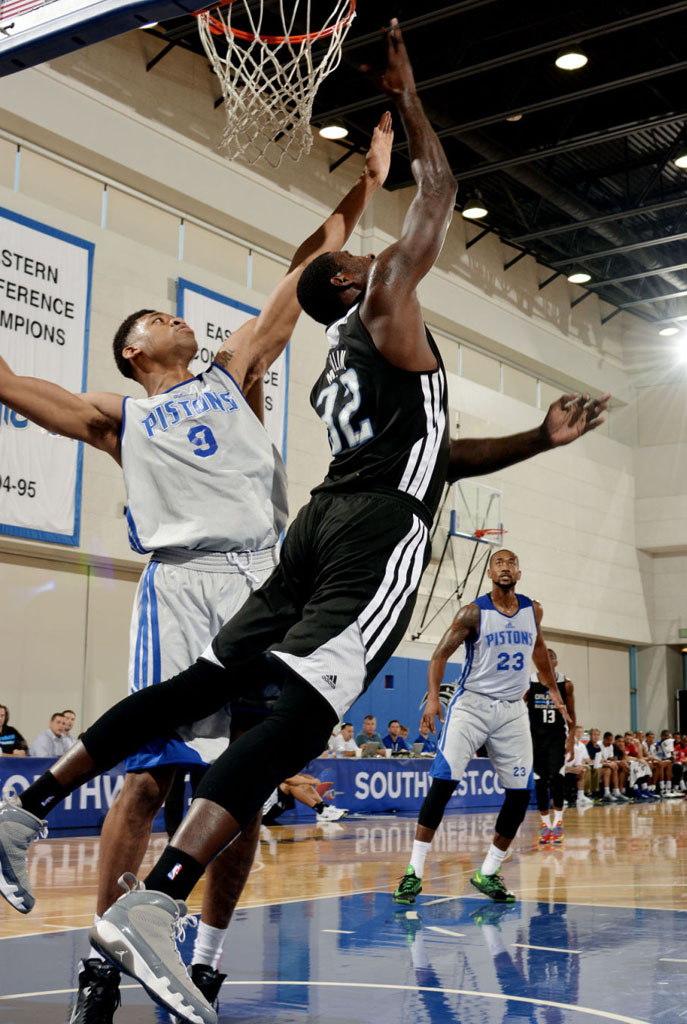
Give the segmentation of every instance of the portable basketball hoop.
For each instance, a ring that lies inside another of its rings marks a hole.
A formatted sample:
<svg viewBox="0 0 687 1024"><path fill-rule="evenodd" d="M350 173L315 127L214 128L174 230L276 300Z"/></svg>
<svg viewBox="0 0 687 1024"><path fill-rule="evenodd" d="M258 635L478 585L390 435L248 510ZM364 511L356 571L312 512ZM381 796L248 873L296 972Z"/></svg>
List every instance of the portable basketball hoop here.
<svg viewBox="0 0 687 1024"><path fill-rule="evenodd" d="M196 12L200 37L205 51L222 86L227 120L223 143L232 157L242 155L252 164L263 156L271 166L278 167L286 154L295 160L309 153L312 143L310 121L315 95L321 83L340 63L343 42L355 15L356 0L280 0L271 6L264 0L224 0L210 8ZM320 16L328 1L333 8L327 17ZM268 28L282 29L281 34L267 33ZM317 11L311 19L311 7Z"/></svg>

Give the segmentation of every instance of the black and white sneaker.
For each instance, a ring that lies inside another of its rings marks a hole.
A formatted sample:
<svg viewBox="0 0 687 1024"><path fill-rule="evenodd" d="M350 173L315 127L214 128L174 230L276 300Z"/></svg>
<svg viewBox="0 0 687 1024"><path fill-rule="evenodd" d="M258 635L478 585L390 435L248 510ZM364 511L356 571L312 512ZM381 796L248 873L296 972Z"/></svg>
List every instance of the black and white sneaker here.
<svg viewBox="0 0 687 1024"><path fill-rule="evenodd" d="M186 926L197 922L188 918L186 905L161 892L148 891L128 872L119 879L120 885L129 890L111 906L89 932L90 944L121 971L139 981L154 1001L183 1021L193 1024L217 1024L217 1014L191 979L178 951L175 939L183 940Z"/></svg>
<svg viewBox="0 0 687 1024"><path fill-rule="evenodd" d="M227 976L208 965L196 964L191 964L191 978L197 988L201 991L207 1002L217 1009L217 1004L219 992Z"/></svg>
<svg viewBox="0 0 687 1024"><path fill-rule="evenodd" d="M28 849L32 841L47 837L47 823L22 808L17 797L13 796L0 802L0 893L10 905L23 914L29 913L35 904L35 899L30 886L27 861Z"/></svg>
<svg viewBox="0 0 687 1024"><path fill-rule="evenodd" d="M94 957L81 961L78 996L70 1020L70 1024L112 1024L114 1014L121 1002L119 990L120 976L119 970L108 962Z"/></svg>

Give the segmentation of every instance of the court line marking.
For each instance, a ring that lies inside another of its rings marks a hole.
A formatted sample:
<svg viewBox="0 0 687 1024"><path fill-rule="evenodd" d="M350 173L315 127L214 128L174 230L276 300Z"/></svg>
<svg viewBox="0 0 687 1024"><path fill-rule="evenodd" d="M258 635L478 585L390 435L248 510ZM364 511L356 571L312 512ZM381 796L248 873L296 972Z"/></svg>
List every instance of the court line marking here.
<svg viewBox="0 0 687 1024"><path fill-rule="evenodd" d="M658 961L664 962L687 963L687 959L672 958L664 957L660 957Z"/></svg>
<svg viewBox="0 0 687 1024"><path fill-rule="evenodd" d="M442 934L448 935L454 937L465 937L466 933L463 933L438 926L428 925L425 927L429 930Z"/></svg>
<svg viewBox="0 0 687 1024"><path fill-rule="evenodd" d="M583 951L574 949L566 949L558 947L552 947L532 945L514 942L516 943L511 943L512 946L520 948L538 950L581 955Z"/></svg>
<svg viewBox="0 0 687 1024"><path fill-rule="evenodd" d="M355 931L351 930L330 929L326 928L321 930L323 933L342 934L346 934L350 935L355 934Z"/></svg>
<svg viewBox="0 0 687 1024"><path fill-rule="evenodd" d="M429 900L431 901L426 901L421 904L422 907L425 907L442 903L456 900L461 898L461 896L449 896L445 897Z"/></svg>
<svg viewBox="0 0 687 1024"><path fill-rule="evenodd" d="M290 980L263 980L257 979L248 981L225 981L222 987L259 986L323 987L338 988L370 989L451 994L498 1000L504 1002L513 1001L535 1005L557 1008L583 1013L624 1024L651 1024L651 1022L641 1019L592 1008L554 1001L499 993L491 993L465 989L374 983L321 981L311 980L298 981ZM56 990L48 990L0 996L0 1001L70 993L77 992L76 988ZM138 985L124 984L119 987L125 989L140 987Z"/></svg>

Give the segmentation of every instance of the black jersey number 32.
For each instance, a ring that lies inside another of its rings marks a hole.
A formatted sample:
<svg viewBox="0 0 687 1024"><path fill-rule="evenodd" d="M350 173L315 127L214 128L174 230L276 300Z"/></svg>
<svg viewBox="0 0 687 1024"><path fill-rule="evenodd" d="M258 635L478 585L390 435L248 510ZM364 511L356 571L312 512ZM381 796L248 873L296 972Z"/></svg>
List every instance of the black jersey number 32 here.
<svg viewBox="0 0 687 1024"><path fill-rule="evenodd" d="M334 457L341 452L345 443L348 448L354 448L375 435L370 420L366 418L356 427L353 421L353 416L360 409L361 397L358 375L354 368L349 368L336 380L321 391L317 400L319 413L328 430L331 452Z"/></svg>

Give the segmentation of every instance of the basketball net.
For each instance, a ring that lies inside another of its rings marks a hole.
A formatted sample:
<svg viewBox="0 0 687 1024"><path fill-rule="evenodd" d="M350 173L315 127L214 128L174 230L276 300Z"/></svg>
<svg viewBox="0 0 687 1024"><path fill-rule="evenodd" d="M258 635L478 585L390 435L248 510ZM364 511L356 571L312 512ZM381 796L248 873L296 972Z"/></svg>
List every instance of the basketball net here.
<svg viewBox="0 0 687 1024"><path fill-rule="evenodd" d="M241 155L252 164L262 157L273 167L278 167L286 154L295 160L309 153L312 145L310 122L315 95L321 83L340 63L343 42L355 15L356 0L333 0L334 6L325 22L311 27L311 0L278 0L283 35L268 35L263 32L264 0L230 0L222 6L196 14L202 44L222 87L227 120L222 142L232 157ZM223 39L226 44L226 55L220 57L216 42ZM315 0L314 6L321 10L326 0ZM235 27L238 17L248 30ZM306 30L294 35L295 24Z"/></svg>

